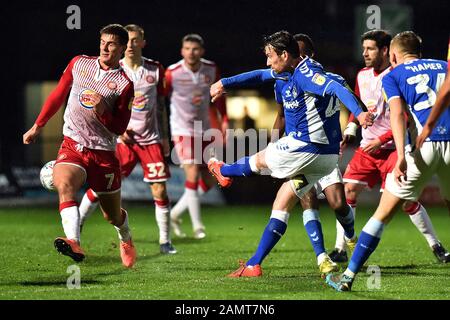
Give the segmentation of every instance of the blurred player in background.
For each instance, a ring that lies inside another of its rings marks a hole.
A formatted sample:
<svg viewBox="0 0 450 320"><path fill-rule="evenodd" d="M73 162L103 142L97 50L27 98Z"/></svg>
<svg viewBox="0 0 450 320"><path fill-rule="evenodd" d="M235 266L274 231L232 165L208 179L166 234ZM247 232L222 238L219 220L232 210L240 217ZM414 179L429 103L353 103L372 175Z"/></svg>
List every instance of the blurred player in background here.
<svg viewBox="0 0 450 320"><path fill-rule="evenodd" d="M337 164L341 134L339 119L340 100L353 111L364 124L371 122L368 112L362 112L358 99L347 89L324 72L320 64L306 56L300 56L299 47L293 36L284 30L264 38L264 48L267 59L267 64L271 69L253 71L220 80L211 87L211 94L214 99L224 94L226 88L242 85L259 84L269 81L275 81L275 96L278 104L283 105L283 110L276 119L284 122L273 126L279 128L283 127L286 136L269 144L267 148L249 157L245 157L232 164L226 164L214 158L210 159L208 166L210 172L214 175L221 186L228 187L232 184L232 177L239 176L247 177L267 170L273 178L287 179L280 188L273 204L270 220L263 234L255 254L246 262L240 262L240 268L228 276L233 277L257 277L263 275L260 264L286 231L290 211L298 201L297 197L302 198L318 180L335 169ZM314 212L304 212L304 219L307 232L318 242L323 242L321 227L318 217ZM346 214L350 213L349 219L343 224L349 239L355 240L352 210L347 210ZM321 256L327 256L324 248Z"/></svg>
<svg viewBox="0 0 450 320"><path fill-rule="evenodd" d="M27 144L34 142L47 122L59 109L69 95L66 109L64 114L63 141L59 151L53 173L53 179L59 195L59 207L66 238L56 238L54 245L59 252L70 257L77 262L83 260L85 256L80 244L80 215L76 198L77 191L87 182L92 190L96 192L104 218L116 228L120 241L120 251L123 265L131 268L137 259L128 224L128 214L121 206L120 188L121 184L119 162L115 156L116 138L125 132L131 113L130 108L133 97L133 84L119 64L128 42L128 33L121 25L113 24L105 27L100 31L100 57L77 56L73 58L65 70L57 86L47 99L33 127L23 135L23 142Z"/></svg>
<svg viewBox="0 0 450 320"><path fill-rule="evenodd" d="M390 43L390 62L394 69L382 78L382 87L390 109L390 121L397 152L397 159L393 171L386 176L386 189L383 193L379 205L374 214L363 228L348 267L342 275L328 275L325 281L337 291L350 291L356 275L378 245L385 226L393 217L395 213L405 201L416 201L427 182L435 174L439 177L442 195L450 209L450 109L446 109L429 138L420 149L415 149L415 139L425 123L435 102L437 92L443 84L447 67L447 62L433 59L421 59L422 40L410 30L396 35ZM408 131L406 127L406 112L410 121ZM406 141L406 133L408 133L408 141Z"/></svg>
<svg viewBox="0 0 450 320"><path fill-rule="evenodd" d="M142 56L142 51L146 44L143 28L137 25L128 25L124 28L128 31L129 38L125 57L119 62L129 78L133 81L135 93L130 121L126 130L117 140L116 155L120 163L122 177L128 177L139 161L144 173L144 182L148 183L154 200L156 221L159 229L159 236L160 252L164 254L172 254L177 253L170 240L170 202L167 194L166 181L170 176L169 167L166 162L164 156L169 155L168 130L168 125L164 94L164 69L160 63ZM97 207L98 197L90 188L84 196L79 208L81 226Z"/></svg>
<svg viewBox="0 0 450 320"><path fill-rule="evenodd" d="M167 68L165 77L167 94L170 98L170 124L172 137L179 162L183 167L186 179L184 193L175 206L171 209L171 224L176 235L185 238L186 234L181 230L181 215L188 209L192 224L195 239L202 239L206 236L205 227L202 221L199 195L206 193L215 183L214 179L209 175L203 158L203 154L210 142L205 140L203 135L205 131L211 128L210 121L211 104L209 90L210 85L220 78L218 68L214 62L203 59L204 51L204 42L201 36L197 34L188 34L182 38L181 54L183 59ZM226 114L225 98L216 100L213 111L219 110L222 120L222 134L228 128L228 121Z"/></svg>
<svg viewBox="0 0 450 320"><path fill-rule="evenodd" d="M366 188L373 188L375 184L381 182L381 192L385 187L386 176L394 168L397 158L390 122L390 116L388 106L383 97L381 86L383 77L390 72L389 53L389 45L392 38L385 30L372 30L363 34L361 38L364 59L366 67L359 71L356 81L355 92L361 99L375 118L373 126L362 129L362 139L359 147L350 161L344 174L345 189L347 202L356 210L357 200L358 195ZM412 222L423 235L434 254L439 261L445 263L450 261L450 256L439 241L434 230L432 223L425 208L417 201L412 202L407 201L402 208L404 212L408 214ZM338 220L336 224L337 232L335 250L329 254L334 262L348 262L343 231ZM352 119L344 132L343 148L350 138L355 136L357 124Z"/></svg>

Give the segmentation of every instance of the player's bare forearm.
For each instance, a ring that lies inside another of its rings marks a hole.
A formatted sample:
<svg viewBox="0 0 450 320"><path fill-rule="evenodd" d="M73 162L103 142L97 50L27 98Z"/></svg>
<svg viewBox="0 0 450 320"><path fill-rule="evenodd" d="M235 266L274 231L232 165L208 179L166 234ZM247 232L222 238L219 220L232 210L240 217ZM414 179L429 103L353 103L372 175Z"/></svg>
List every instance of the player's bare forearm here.
<svg viewBox="0 0 450 320"><path fill-rule="evenodd" d="M399 160L405 158L405 138L406 124L406 120L403 103L404 105L404 101L400 98L394 98L389 102L390 112L390 119L392 132Z"/></svg>

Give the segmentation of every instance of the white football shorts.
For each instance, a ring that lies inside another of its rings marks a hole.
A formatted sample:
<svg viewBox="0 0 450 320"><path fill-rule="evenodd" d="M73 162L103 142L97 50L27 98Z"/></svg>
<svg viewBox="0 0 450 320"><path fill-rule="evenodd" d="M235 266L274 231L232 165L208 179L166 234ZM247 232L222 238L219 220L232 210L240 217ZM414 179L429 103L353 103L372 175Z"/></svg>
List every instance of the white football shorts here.
<svg viewBox="0 0 450 320"><path fill-rule="evenodd" d="M283 179L285 178L290 179L290 184L296 195L300 198L313 187L316 182L323 177L331 173L336 167L338 160L338 154L325 155L303 152L294 152L299 148L308 145L304 142L293 138L289 136L285 136L277 141L268 145L265 152L265 160L270 172L271 176L276 178Z"/></svg>
<svg viewBox="0 0 450 320"><path fill-rule="evenodd" d="M415 201L417 200L426 184L435 173L437 175L440 183L441 193L446 200L450 200L450 141L429 141L424 143L421 149L413 152L406 151L405 156L407 164L407 180L400 186L395 182L393 173L387 174L385 189L394 195L401 199ZM407 150L411 148L409 146Z"/></svg>
<svg viewBox="0 0 450 320"><path fill-rule="evenodd" d="M334 184L341 183L343 184L343 178L340 170L337 164L335 168L330 174L329 174L319 179L315 185L316 190L317 194L318 195L323 192L326 188Z"/></svg>

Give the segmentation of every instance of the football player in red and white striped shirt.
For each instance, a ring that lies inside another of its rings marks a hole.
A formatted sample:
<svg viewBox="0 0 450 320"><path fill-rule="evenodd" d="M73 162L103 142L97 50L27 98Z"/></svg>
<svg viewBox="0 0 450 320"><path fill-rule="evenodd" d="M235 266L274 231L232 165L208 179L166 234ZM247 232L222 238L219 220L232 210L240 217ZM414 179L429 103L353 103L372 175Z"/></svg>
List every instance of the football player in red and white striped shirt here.
<svg viewBox="0 0 450 320"><path fill-rule="evenodd" d="M123 134L126 129L131 115L130 106L134 93L133 84L118 63L125 50L128 39L128 33L121 25L114 24L104 27L100 32L100 57L77 56L73 58L64 72L57 86L48 97L33 127L23 135L24 145L34 142L47 122L59 109L69 95L64 115L63 139L53 172L53 179L59 195L59 207L66 238L55 238L55 247L61 253L70 257L76 261L83 261L84 253L80 246L80 218L76 194L86 181L98 195L100 204L105 219L115 227L119 235L122 263L127 267L132 267L136 259L136 251L133 244L129 227L127 212L121 208L120 188L121 184L119 162L115 155L116 142L117 136Z"/></svg>
<svg viewBox="0 0 450 320"><path fill-rule="evenodd" d="M220 79L218 68L214 62L203 59L204 51L204 43L202 37L196 34L188 34L182 40L181 54L183 59L167 68L165 77L167 93L170 97L170 122L172 137L179 162L183 167L186 176L185 191L183 195L171 211L171 220L175 234L182 237L186 235L180 229L180 217L185 210L189 209L194 232L194 238L201 239L205 237L205 228L201 219L199 194L205 193L215 184L215 180L209 175L204 158L212 147L221 144L216 141L211 144L210 140L204 137L205 131L211 128L210 117L211 108L217 108L221 115L221 129L223 134L228 127L228 120L226 114L226 107L224 98L219 99L211 106L209 89L210 85Z"/></svg>
<svg viewBox="0 0 450 320"><path fill-rule="evenodd" d="M148 182L154 199L156 220L159 228L160 252L164 254L172 254L177 253L170 240L170 205L166 187L166 182L170 175L169 168L166 163L164 156L169 154L168 133L168 127L164 93L164 69L159 62L142 57L142 50L146 44L143 27L128 24L125 28L128 32L129 39L124 59L120 61L122 67L128 76L134 83L135 97L133 101L131 118L126 131L119 137L116 151L121 167L121 175L127 178L139 161L144 173L144 182ZM81 226L85 221L96 208L98 199L95 193L90 188L84 196L80 206Z"/></svg>

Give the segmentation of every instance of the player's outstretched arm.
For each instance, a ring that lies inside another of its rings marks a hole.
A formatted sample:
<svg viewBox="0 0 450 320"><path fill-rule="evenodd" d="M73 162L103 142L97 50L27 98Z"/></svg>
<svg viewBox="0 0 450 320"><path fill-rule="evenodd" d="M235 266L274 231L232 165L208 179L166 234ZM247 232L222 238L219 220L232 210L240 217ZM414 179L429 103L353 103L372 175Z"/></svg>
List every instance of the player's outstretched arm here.
<svg viewBox="0 0 450 320"><path fill-rule="evenodd" d="M277 75L275 75L271 69L260 69L252 71L243 73L230 77L221 79L212 85L210 89L211 101L214 102L221 96L225 94L227 88L251 85L261 84L265 82L272 81L276 79Z"/></svg>
<svg viewBox="0 0 450 320"><path fill-rule="evenodd" d="M450 107L450 68L446 76L444 83L438 93L438 96L434 105L420 135L417 138L416 143L416 147L420 149L423 143L429 136L433 130L439 118L442 114L446 108Z"/></svg>
<svg viewBox="0 0 450 320"><path fill-rule="evenodd" d="M63 73L56 87L50 94L46 100L37 119L35 123L23 136L23 144L29 144L34 142L39 135L42 129L51 118L60 108L63 104L69 92L72 85L73 80L72 71L73 66L80 56L76 56L78 57L73 58Z"/></svg>

